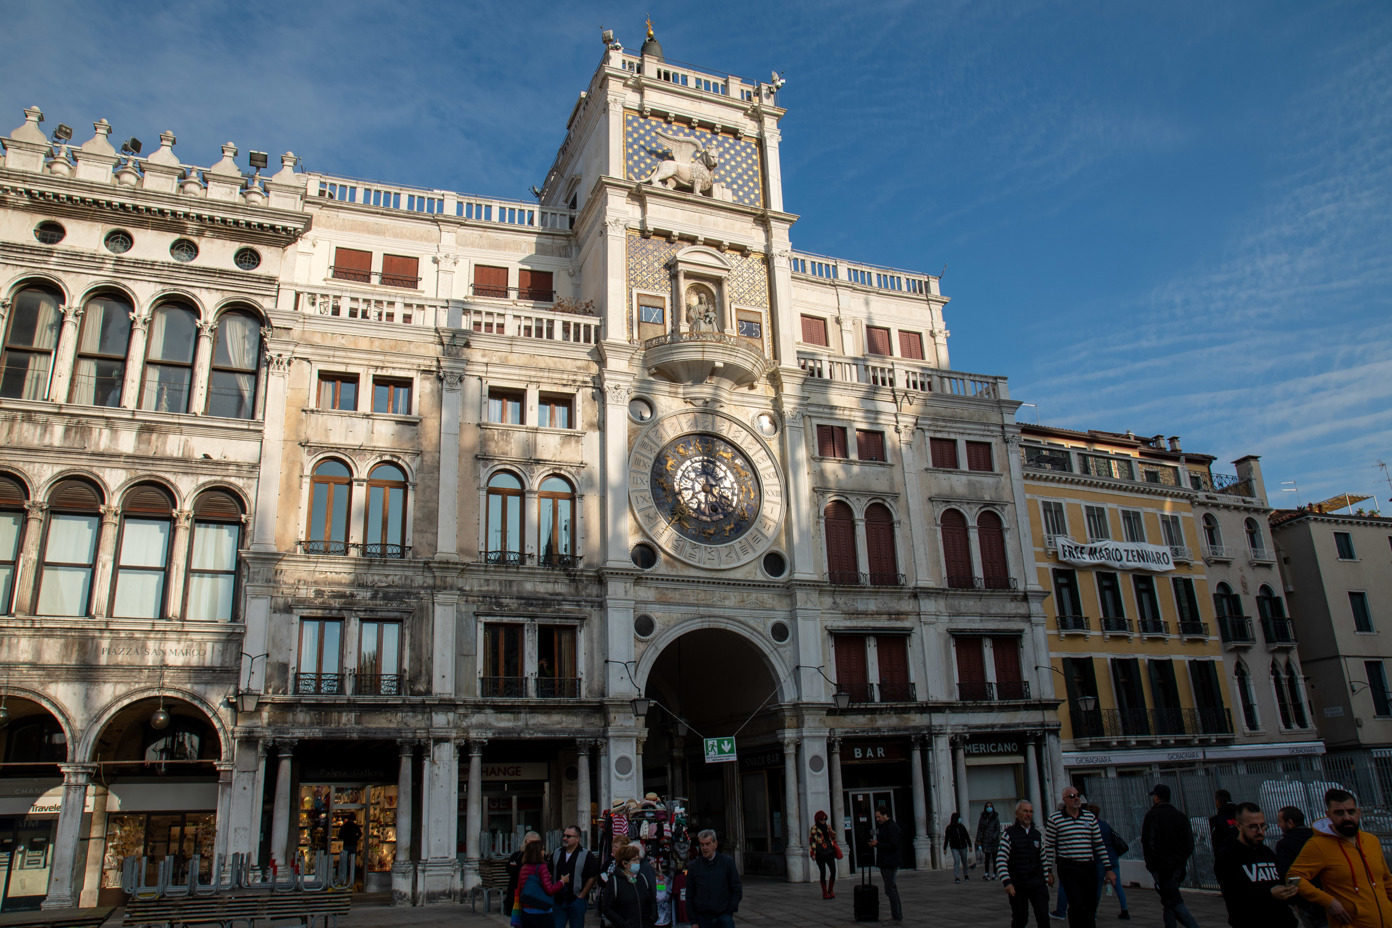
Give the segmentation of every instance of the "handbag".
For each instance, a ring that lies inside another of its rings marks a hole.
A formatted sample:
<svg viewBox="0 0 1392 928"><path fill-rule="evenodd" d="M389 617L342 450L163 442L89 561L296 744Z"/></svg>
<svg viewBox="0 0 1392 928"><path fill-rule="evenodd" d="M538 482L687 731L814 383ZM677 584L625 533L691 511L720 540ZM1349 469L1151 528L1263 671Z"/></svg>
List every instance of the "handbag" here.
<svg viewBox="0 0 1392 928"><path fill-rule="evenodd" d="M519 906L523 911L524 915L528 913L539 914L552 914L554 901L544 890L536 869L527 878L519 895Z"/></svg>
<svg viewBox="0 0 1392 928"><path fill-rule="evenodd" d="M1129 848L1128 843L1123 840L1114 830L1112 833L1112 840L1113 848L1119 856L1125 855Z"/></svg>
<svg viewBox="0 0 1392 928"><path fill-rule="evenodd" d="M843 852L839 844L833 841L833 847L835 854L837 860L843 859Z"/></svg>

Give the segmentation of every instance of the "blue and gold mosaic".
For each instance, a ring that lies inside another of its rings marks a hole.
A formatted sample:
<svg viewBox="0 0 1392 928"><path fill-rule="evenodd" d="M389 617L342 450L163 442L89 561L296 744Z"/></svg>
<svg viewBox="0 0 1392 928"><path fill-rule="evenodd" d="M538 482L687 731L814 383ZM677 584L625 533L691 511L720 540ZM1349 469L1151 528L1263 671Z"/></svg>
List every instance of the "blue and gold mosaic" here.
<svg viewBox="0 0 1392 928"><path fill-rule="evenodd" d="M668 262L689 243L672 243L665 239L643 236L635 230L629 230L626 242L628 320L627 324L629 338L634 337L634 322L632 318L633 290L638 289L669 294L670 302L671 276ZM769 284L767 264L762 254L745 256L733 251L724 254L733 266L726 282L728 299L733 304L767 310L769 306L768 288Z"/></svg>
<svg viewBox="0 0 1392 928"><path fill-rule="evenodd" d="M669 135L694 138L704 147L714 140L717 146L718 160L714 181L730 191L732 201L745 206L759 207L763 205L759 154L755 140L750 137L738 139L728 134L722 134L717 138L714 133L650 117L645 119L636 113L625 112L626 166L628 179L640 181L646 179L660 162L669 158L670 144L655 133L660 131Z"/></svg>

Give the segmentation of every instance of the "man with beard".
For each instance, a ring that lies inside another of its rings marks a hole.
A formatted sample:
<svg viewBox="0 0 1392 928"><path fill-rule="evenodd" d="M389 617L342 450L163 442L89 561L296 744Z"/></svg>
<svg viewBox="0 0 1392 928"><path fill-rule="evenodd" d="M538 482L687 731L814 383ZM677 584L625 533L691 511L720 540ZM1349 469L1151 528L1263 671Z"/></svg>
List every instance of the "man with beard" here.
<svg viewBox="0 0 1392 928"><path fill-rule="evenodd" d="M1288 903L1296 894L1295 887L1282 885L1275 853L1265 842L1267 827L1262 810L1255 803L1243 802L1235 806L1236 822L1238 831L1236 839L1223 846L1217 856L1214 869L1228 913L1228 924L1234 928L1296 928L1296 920Z"/></svg>
<svg viewBox="0 0 1392 928"><path fill-rule="evenodd" d="M1360 812L1354 797L1346 790L1335 788L1325 793L1327 817L1314 823L1313 834L1288 872L1290 876L1299 877L1298 891L1301 898L1325 907L1332 926L1352 925L1356 928L1382 928L1392 923L1392 877L1377 838L1360 830ZM1313 880L1318 880L1322 888L1315 886Z"/></svg>

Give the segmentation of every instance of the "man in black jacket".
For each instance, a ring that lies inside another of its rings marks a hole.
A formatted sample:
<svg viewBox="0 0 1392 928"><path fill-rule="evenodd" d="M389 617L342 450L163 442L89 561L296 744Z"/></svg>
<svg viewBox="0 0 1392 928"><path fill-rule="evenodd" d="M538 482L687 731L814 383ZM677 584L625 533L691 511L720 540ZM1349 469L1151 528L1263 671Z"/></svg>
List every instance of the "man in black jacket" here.
<svg viewBox="0 0 1392 928"><path fill-rule="evenodd" d="M1015 821L1001 833L995 868L1009 897L1012 916L1011 928L1023 928L1027 925L1031 906L1035 914L1036 928L1047 928L1049 895L1042 858L1042 832L1033 826L1033 806L1028 800L1021 800L1015 806Z"/></svg>
<svg viewBox="0 0 1392 928"><path fill-rule="evenodd" d="M1275 852L1265 844L1266 825L1264 815L1258 806L1248 801L1235 807L1238 835L1219 851L1215 863L1215 872L1228 913L1228 923L1233 928L1296 928L1296 920L1289 903L1296 895L1296 888L1282 884Z"/></svg>
<svg viewBox="0 0 1392 928"><path fill-rule="evenodd" d="M1277 814L1277 822L1283 833L1275 848L1278 873L1283 881L1289 869L1299 855L1305 844L1313 835L1313 830L1307 825L1303 811L1296 806L1285 806ZM1298 897L1295 902L1295 913L1302 924L1309 928L1326 924L1327 918L1323 907Z"/></svg>
<svg viewBox="0 0 1392 928"><path fill-rule="evenodd" d="M1146 812L1142 825L1142 842L1146 868L1152 875L1162 903L1164 928L1175 928L1177 922L1188 928L1198 928L1198 924L1187 908L1180 893L1179 886L1185 875L1188 860L1194 851L1193 833L1188 818L1170 803L1170 788L1164 784L1156 784L1151 792L1152 808Z"/></svg>
<svg viewBox="0 0 1392 928"><path fill-rule="evenodd" d="M1214 796L1216 811L1209 819L1210 827L1211 847L1215 855L1223 846L1237 837L1236 808L1228 790L1218 789Z"/></svg>
<svg viewBox="0 0 1392 928"><path fill-rule="evenodd" d="M686 902L689 917L700 928L734 928L733 914L737 911L742 898L742 883L732 857L717 852L718 844L716 834L713 830L706 829L698 832L699 856L689 864L687 873Z"/></svg>
<svg viewBox="0 0 1392 928"><path fill-rule="evenodd" d="M900 923L903 919L900 897L897 888L897 871L901 865L901 855L902 833L898 826L889 816L885 807L879 807L874 812L877 825L875 837L867 843L876 850L877 863L884 881L886 898L889 902L893 922Z"/></svg>

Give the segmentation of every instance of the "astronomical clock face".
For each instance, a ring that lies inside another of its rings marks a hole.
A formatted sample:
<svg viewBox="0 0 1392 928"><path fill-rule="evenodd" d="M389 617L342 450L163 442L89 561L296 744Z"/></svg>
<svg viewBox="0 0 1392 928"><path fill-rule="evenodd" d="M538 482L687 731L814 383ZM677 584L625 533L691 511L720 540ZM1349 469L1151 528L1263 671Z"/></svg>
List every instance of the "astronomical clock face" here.
<svg viewBox="0 0 1392 928"><path fill-rule="evenodd" d="M665 550L686 562L705 567L722 568L740 566L761 554L773 540L783 512L783 489L778 467L762 442L745 426L721 414L709 412L682 412L659 420L645 430L636 443L630 461L630 500L641 527Z"/></svg>

